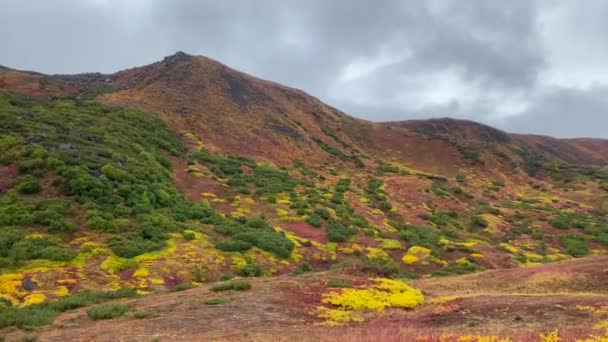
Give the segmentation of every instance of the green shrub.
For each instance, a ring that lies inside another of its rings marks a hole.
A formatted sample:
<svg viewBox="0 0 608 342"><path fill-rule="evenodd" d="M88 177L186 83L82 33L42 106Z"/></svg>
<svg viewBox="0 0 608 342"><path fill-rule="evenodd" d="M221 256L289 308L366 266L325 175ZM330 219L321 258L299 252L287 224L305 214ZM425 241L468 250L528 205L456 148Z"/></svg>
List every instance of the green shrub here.
<svg viewBox="0 0 608 342"><path fill-rule="evenodd" d="M582 257L588 255L589 251L586 240L582 237L578 235L572 234L567 234L569 235L560 236L559 240L561 244L566 250L568 254L574 257Z"/></svg>
<svg viewBox="0 0 608 342"><path fill-rule="evenodd" d="M291 272L293 273L291 274L298 275L299 275L310 272L312 271L312 267L306 262L304 262Z"/></svg>
<svg viewBox="0 0 608 342"><path fill-rule="evenodd" d="M243 252L249 250L252 246L252 244L246 241L238 240L229 240L231 241L224 242L217 244L216 243L216 248L223 251L230 252Z"/></svg>
<svg viewBox="0 0 608 342"><path fill-rule="evenodd" d="M487 220L480 216L476 215L471 218L471 220L470 224L471 228L484 228L488 227L489 224Z"/></svg>
<svg viewBox="0 0 608 342"><path fill-rule="evenodd" d="M453 265L446 266L442 268L431 273L432 276L444 276L453 275L466 274L481 271L483 268L476 263L466 259L466 262Z"/></svg>
<svg viewBox="0 0 608 342"><path fill-rule="evenodd" d="M403 272L399 272L395 277L401 279L412 280L420 278L420 275L417 273L413 271L401 271Z"/></svg>
<svg viewBox="0 0 608 342"><path fill-rule="evenodd" d="M39 193L42 189L38 179L29 175L18 178L16 182L15 188L19 193L26 194L32 194Z"/></svg>
<svg viewBox="0 0 608 342"><path fill-rule="evenodd" d="M11 308L0 310L0 328L5 328L13 326L23 329L29 329L40 326L51 324L59 314L59 312L47 307L39 306L30 306L32 307L18 308L20 309Z"/></svg>
<svg viewBox="0 0 608 342"><path fill-rule="evenodd" d="M234 290L235 291L243 291L250 290L252 285L248 282L235 280L236 281L231 281L217 284L211 287L211 291L217 292L224 291Z"/></svg>
<svg viewBox="0 0 608 342"><path fill-rule="evenodd" d="M17 163L18 170L22 173L33 173L42 169L46 168L46 163L44 159L42 158L31 158L33 159L28 159L22 160Z"/></svg>
<svg viewBox="0 0 608 342"><path fill-rule="evenodd" d="M217 297L219 298L211 298L204 301L205 304L208 305L221 305L230 302L230 298L223 298Z"/></svg>
<svg viewBox="0 0 608 342"><path fill-rule="evenodd" d="M125 304L107 304L103 305L96 306L87 310L87 314L91 319L96 320L100 320L116 318L124 315L129 311L129 306Z"/></svg>
<svg viewBox="0 0 608 342"><path fill-rule="evenodd" d="M136 296L136 292L132 289L119 289L121 290L112 291L88 292L72 295L53 302L48 303L48 305L51 309L63 312L94 304L100 303L104 301L123 298L127 298Z"/></svg>
<svg viewBox="0 0 608 342"><path fill-rule="evenodd" d="M352 287L351 283L346 280L342 279L334 278L330 278L327 283L327 287L332 288L348 288Z"/></svg>
<svg viewBox="0 0 608 342"><path fill-rule="evenodd" d="M348 227L342 223L338 222L334 222L329 225L327 232L327 237L330 242L344 242L357 233L357 230L351 227Z"/></svg>
<svg viewBox="0 0 608 342"><path fill-rule="evenodd" d="M115 236L108 241L108 244L114 253L121 257L130 258L149 252L161 249L166 246L166 242L157 240L147 239L139 235L129 235L125 236Z"/></svg>
<svg viewBox="0 0 608 342"><path fill-rule="evenodd" d="M235 234L233 238L237 240L245 241L260 248L260 249L268 251L282 258L288 258L294 248L294 243L285 236L285 235L275 231L259 230L261 231L248 231Z"/></svg>
<svg viewBox="0 0 608 342"><path fill-rule="evenodd" d="M156 310L150 310L140 309L133 312L133 317L137 319L143 319L159 317L160 313Z"/></svg>
<svg viewBox="0 0 608 342"><path fill-rule="evenodd" d="M77 254L77 252L68 248L59 245L58 243L47 238L27 238L14 243L8 253L8 254L12 259L15 264L26 260L41 259L45 259L57 261L71 261Z"/></svg>
<svg viewBox="0 0 608 342"><path fill-rule="evenodd" d="M228 273L220 275L218 279L221 281L225 281L230 280L234 278L234 275Z"/></svg>
<svg viewBox="0 0 608 342"><path fill-rule="evenodd" d="M399 269L398 264L394 260L389 258L383 259L366 259L362 265L362 269L364 272L368 272L383 276L393 276L398 273Z"/></svg>
<svg viewBox="0 0 608 342"><path fill-rule="evenodd" d="M441 245L440 241L442 237L439 232L432 228L419 227L412 225L407 224L398 225L399 233L400 237L410 245L416 245L428 248L437 256L441 255L442 243Z"/></svg>
<svg viewBox="0 0 608 342"><path fill-rule="evenodd" d="M60 313L93 304L96 304L108 300L135 296L135 292L131 289L122 289L122 290L107 292L92 292L82 293L63 298L56 301L32 305L22 308L3 308L0 312L0 329L14 326L23 329L29 329L44 325L51 324Z"/></svg>
<svg viewBox="0 0 608 342"><path fill-rule="evenodd" d="M329 211L325 208L316 208L313 212L324 220L329 220L331 217L331 215Z"/></svg>
<svg viewBox="0 0 608 342"><path fill-rule="evenodd" d="M248 264L238 270L238 274L243 277L258 277L262 276L263 272L263 269L257 264Z"/></svg>
<svg viewBox="0 0 608 342"><path fill-rule="evenodd" d="M191 289L195 287L193 284L189 283L182 283L175 286L170 289L170 292L180 292L185 291Z"/></svg>
<svg viewBox="0 0 608 342"><path fill-rule="evenodd" d="M554 228L561 229L567 229L570 227L571 223L570 219L568 217L560 216L549 221L549 222Z"/></svg>
<svg viewBox="0 0 608 342"><path fill-rule="evenodd" d="M466 175L462 174L458 174L455 178L455 180L459 183L466 183L467 181L467 179Z"/></svg>
<svg viewBox="0 0 608 342"><path fill-rule="evenodd" d="M190 241L195 239L196 237L195 233L192 231L184 231L183 234L184 239L186 240L190 240Z"/></svg>
<svg viewBox="0 0 608 342"><path fill-rule="evenodd" d="M318 228L322 226L323 222L322 218L319 216L315 214L311 215L306 221L308 223L312 226Z"/></svg>

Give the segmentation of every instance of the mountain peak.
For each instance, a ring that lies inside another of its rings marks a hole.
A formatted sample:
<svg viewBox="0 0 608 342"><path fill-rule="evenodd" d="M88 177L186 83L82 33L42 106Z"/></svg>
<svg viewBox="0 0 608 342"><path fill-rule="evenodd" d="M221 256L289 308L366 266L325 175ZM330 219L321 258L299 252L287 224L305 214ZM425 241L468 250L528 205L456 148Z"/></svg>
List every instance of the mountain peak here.
<svg viewBox="0 0 608 342"><path fill-rule="evenodd" d="M189 62L193 61L196 57L192 55L186 53L182 51L177 51L177 52L171 55L165 57L159 62L165 66L171 66L180 63Z"/></svg>

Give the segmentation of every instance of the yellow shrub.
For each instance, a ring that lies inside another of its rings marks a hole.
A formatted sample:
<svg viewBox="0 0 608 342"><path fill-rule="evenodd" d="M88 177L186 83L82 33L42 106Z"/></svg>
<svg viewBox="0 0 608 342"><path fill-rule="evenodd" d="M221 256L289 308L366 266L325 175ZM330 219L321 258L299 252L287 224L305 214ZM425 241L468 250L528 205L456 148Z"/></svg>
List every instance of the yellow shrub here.
<svg viewBox="0 0 608 342"><path fill-rule="evenodd" d="M457 337L456 341L461 342L511 342L512 340L508 338L501 338L497 336L491 335L463 335ZM440 340L445 341L451 340L451 338L455 338L455 336L449 335L443 335Z"/></svg>
<svg viewBox="0 0 608 342"><path fill-rule="evenodd" d="M544 342L558 342L562 339L559 336L559 331L556 329L551 332L547 333L546 335L541 333L540 336L541 341Z"/></svg>
<svg viewBox="0 0 608 342"><path fill-rule="evenodd" d="M101 264L101 268L106 271L113 274L119 271L125 270L137 267L138 263L132 259L121 258L115 255L111 255Z"/></svg>
<svg viewBox="0 0 608 342"><path fill-rule="evenodd" d="M318 317L326 320L320 325L329 326L337 326L352 322L362 322L363 318L355 313L356 312L340 309L334 309L323 307L318 307Z"/></svg>
<svg viewBox="0 0 608 342"><path fill-rule="evenodd" d="M139 268L133 273L133 277L139 278L141 277L145 277L149 276L149 269L146 267L144 266Z"/></svg>
<svg viewBox="0 0 608 342"><path fill-rule="evenodd" d="M70 294L69 289L65 286L59 286L55 292L55 295L59 297L65 297L69 295Z"/></svg>
<svg viewBox="0 0 608 342"><path fill-rule="evenodd" d="M516 247L507 243L501 243L498 245L508 252L512 254L519 252L519 249Z"/></svg>
<svg viewBox="0 0 608 342"><path fill-rule="evenodd" d="M162 285L164 284L164 280L159 278L154 278L150 279L150 282L155 285Z"/></svg>
<svg viewBox="0 0 608 342"><path fill-rule="evenodd" d="M401 281L383 278L377 278L373 279L375 283L367 288L351 289L344 289L340 292L332 292L324 294L322 300L323 303L332 305L333 309L328 309L324 307L319 308L319 317L326 319L324 324L329 325L339 325L353 320L359 310L372 310L381 311L388 307L403 308L410 309L420 305L424 302L424 298L420 290L414 288Z"/></svg>
<svg viewBox="0 0 608 342"><path fill-rule="evenodd" d="M456 260L455 259L455 263L460 266L466 266L470 264L470 261L467 259L463 257Z"/></svg>
<svg viewBox="0 0 608 342"><path fill-rule="evenodd" d="M418 262L419 260L420 259L416 256L407 254L403 256L402 261L407 265L412 265Z"/></svg>
<svg viewBox="0 0 608 342"><path fill-rule="evenodd" d="M8 274L0 275L0 294L5 295L8 297L13 297L18 294L21 287L23 276L20 274L14 273L12 274Z"/></svg>
<svg viewBox="0 0 608 342"><path fill-rule="evenodd" d="M366 247L367 252L366 254L368 259L373 260L385 260L391 257L383 250L379 248L370 247Z"/></svg>
<svg viewBox="0 0 608 342"><path fill-rule="evenodd" d="M411 255L415 255L419 257L427 257L431 254L431 250L427 248L420 246L413 246L409 248L407 253Z"/></svg>
<svg viewBox="0 0 608 342"><path fill-rule="evenodd" d="M23 307L44 302L46 300L46 296L42 293L39 292L35 292L28 295L23 299L23 304L22 302L21 307Z"/></svg>
<svg viewBox="0 0 608 342"><path fill-rule="evenodd" d="M236 255L235 255L233 256L232 257L232 261L231 270L236 271L237 271L241 269L247 265L247 261L244 257Z"/></svg>
<svg viewBox="0 0 608 342"><path fill-rule="evenodd" d="M382 249L391 250L401 249L401 242L397 240L391 239L383 239L381 240L382 242L381 247Z"/></svg>
<svg viewBox="0 0 608 342"><path fill-rule="evenodd" d="M384 213L382 210L378 209L374 209L373 208L372 213L378 215L382 215L383 217Z"/></svg>
<svg viewBox="0 0 608 342"><path fill-rule="evenodd" d="M407 265L411 265L421 261L425 264L429 262L425 260L431 255L431 250L427 248L420 246L413 246L408 249L407 254L402 257L402 261Z"/></svg>

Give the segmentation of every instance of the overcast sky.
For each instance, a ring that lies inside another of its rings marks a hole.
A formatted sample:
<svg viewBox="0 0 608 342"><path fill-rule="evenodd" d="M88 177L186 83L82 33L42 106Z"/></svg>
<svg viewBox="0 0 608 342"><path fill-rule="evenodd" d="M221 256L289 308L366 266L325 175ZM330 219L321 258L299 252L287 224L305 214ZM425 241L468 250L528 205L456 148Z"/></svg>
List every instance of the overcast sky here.
<svg viewBox="0 0 608 342"><path fill-rule="evenodd" d="M590 136L608 138L608 1L598 0L573 1L531 0L492 1L486 0L377 0L216 0L56 0L52 1L0 0L0 65L49 73L110 72L156 61L179 50L216 59L232 67L257 76L302 89L354 116L376 121L448 116L476 120L513 132L539 133L563 137Z"/></svg>

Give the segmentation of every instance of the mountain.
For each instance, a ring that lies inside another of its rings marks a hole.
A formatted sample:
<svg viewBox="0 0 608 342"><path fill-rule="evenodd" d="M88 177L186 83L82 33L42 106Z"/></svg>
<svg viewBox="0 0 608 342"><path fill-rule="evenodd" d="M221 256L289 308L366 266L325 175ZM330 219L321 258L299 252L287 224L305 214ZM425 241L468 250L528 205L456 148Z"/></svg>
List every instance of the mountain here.
<svg viewBox="0 0 608 342"><path fill-rule="evenodd" d="M354 118L299 90L244 74L213 60L179 52L156 63L111 74L49 75L0 67L0 328L29 329L76 316L74 309L116 299L182 289L236 277L244 278L202 287L204 291L233 291L261 288L300 288L289 297L263 297L276 303L279 313L297 306L294 316L303 316L301 324L354 325L364 320L370 329L386 320L380 312L411 310L414 316L397 314L393 326L415 316L417 335L429 337L445 318L447 334L464 321L455 321L453 297L468 295L453 287L441 287L443 282L476 287L475 299L460 304L499 310L523 300L486 298L479 279L507 272L529 275L526 267L577 257L581 260L537 267L551 277L530 279L541 293L524 286L534 297L535 308L547 303L559 304L559 290L569 292L564 315L576 316L590 302L573 294L589 290L602 304L605 299L596 286L584 288L602 278L607 258L591 256L605 254L608 243L608 141L599 139L568 139L512 134L479 123L449 118L376 123ZM139 306L125 300L87 309L87 320L120 316ZM538 335L539 325L512 325L513 317L496 317L493 324ZM566 326L575 335L591 331L575 318ZM600 318L589 313L584 321L597 323ZM231 298L209 298L220 306ZM153 312L132 314L155 319ZM227 304L226 316L236 308ZM575 266L581 275L568 274ZM560 287L547 285L560 279ZM525 310L515 314L528 319ZM263 281L244 279L263 276ZM517 297L516 289L507 294Z"/></svg>
<svg viewBox="0 0 608 342"><path fill-rule="evenodd" d="M34 95L61 94L84 92L108 92L98 97L101 102L145 110L163 117L170 127L179 131L192 131L204 138L212 148L229 153L235 153L287 163L295 159L309 159L315 164L327 158L328 152L320 152L318 147L324 143L348 155L353 154L346 147L356 150L355 155L382 155L415 165L425 158L460 159L456 150L468 147L482 149L487 146L513 147L520 153L533 154L550 159L571 163L605 166L608 162L608 141L597 139L556 139L548 137L509 134L490 127L469 121L449 119L415 120L400 122L376 123L354 118L299 90L287 87L239 72L211 59L179 52L156 63L107 75L95 73L78 75L56 75L52 76L6 69L0 70L0 88L11 89ZM420 165L448 173L454 169L439 167L432 162Z"/></svg>

